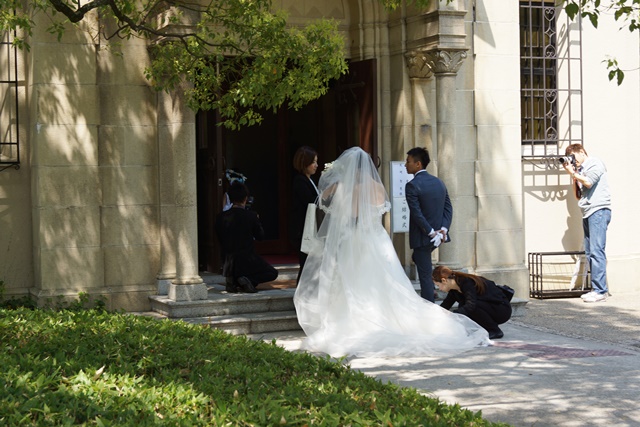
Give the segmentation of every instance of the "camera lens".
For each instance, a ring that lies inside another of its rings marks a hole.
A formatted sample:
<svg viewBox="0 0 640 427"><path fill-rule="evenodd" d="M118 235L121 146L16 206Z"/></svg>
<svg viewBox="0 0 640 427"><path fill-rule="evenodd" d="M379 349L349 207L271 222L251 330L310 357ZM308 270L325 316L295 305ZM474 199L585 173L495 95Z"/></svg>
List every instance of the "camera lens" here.
<svg viewBox="0 0 640 427"><path fill-rule="evenodd" d="M568 163L574 164L575 160L575 157L572 155L568 156L563 156L558 158L558 162L563 165L567 164Z"/></svg>

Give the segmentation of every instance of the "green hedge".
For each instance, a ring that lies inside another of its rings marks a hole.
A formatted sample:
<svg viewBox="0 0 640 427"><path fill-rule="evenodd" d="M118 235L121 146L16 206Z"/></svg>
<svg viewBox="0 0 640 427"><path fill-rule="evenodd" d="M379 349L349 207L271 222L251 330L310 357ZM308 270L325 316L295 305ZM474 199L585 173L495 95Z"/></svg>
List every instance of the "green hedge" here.
<svg viewBox="0 0 640 427"><path fill-rule="evenodd" d="M181 322L161 321L132 315L108 313L101 310L34 310L21 308L14 310L0 310L0 425L25 426L95 425L100 426L363 426L484 426L497 425L482 419L481 415L422 395L413 389L383 383L335 362L303 353L289 352L276 345Z"/></svg>

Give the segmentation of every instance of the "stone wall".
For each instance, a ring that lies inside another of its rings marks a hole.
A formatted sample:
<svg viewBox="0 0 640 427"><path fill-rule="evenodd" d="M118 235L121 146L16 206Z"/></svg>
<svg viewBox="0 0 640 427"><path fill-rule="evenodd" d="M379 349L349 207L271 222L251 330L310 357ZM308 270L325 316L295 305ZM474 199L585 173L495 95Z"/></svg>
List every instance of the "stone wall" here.
<svg viewBox="0 0 640 427"><path fill-rule="evenodd" d="M29 114L24 117L31 131L28 144L31 148L32 208L34 281L30 292L43 304L63 296L75 298L80 291L94 297L105 296L108 308L141 309L148 307L146 297L154 291L159 258L159 235L156 95L144 78L143 69L147 61L146 43L142 40L122 41L116 45L95 42L87 28L68 29L60 43L47 33L44 25L38 25L31 40L28 92Z"/></svg>

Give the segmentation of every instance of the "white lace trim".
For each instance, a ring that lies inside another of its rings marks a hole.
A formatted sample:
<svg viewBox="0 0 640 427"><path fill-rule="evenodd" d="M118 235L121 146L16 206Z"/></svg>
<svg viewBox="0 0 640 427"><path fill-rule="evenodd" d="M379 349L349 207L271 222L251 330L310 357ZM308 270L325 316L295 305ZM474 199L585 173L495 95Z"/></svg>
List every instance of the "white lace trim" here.
<svg viewBox="0 0 640 427"><path fill-rule="evenodd" d="M381 215L385 213L390 211L391 207L391 203L388 201L384 201L386 202L382 205L378 207L378 213Z"/></svg>

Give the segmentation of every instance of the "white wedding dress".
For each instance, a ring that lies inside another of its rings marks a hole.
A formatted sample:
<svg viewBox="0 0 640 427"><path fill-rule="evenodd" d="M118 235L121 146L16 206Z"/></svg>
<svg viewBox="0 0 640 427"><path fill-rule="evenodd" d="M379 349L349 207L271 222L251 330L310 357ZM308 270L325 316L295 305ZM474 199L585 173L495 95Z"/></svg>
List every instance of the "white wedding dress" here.
<svg viewBox="0 0 640 427"><path fill-rule="evenodd" d="M294 299L299 322L307 336L301 347L309 351L326 353L336 357L348 355L363 356L436 356L454 354L489 343L487 332L468 317L450 312L420 297L405 273L389 237L381 222L381 216L390 206L386 193L369 155L359 148L351 148L343 153L321 177L319 187L321 193L320 206L326 213L318 232L318 242L308 255Z"/></svg>

